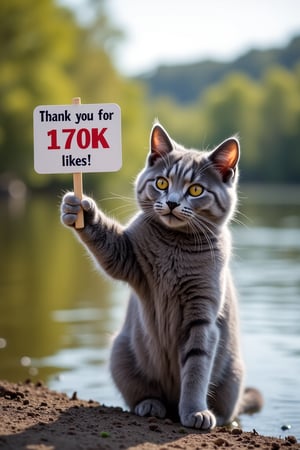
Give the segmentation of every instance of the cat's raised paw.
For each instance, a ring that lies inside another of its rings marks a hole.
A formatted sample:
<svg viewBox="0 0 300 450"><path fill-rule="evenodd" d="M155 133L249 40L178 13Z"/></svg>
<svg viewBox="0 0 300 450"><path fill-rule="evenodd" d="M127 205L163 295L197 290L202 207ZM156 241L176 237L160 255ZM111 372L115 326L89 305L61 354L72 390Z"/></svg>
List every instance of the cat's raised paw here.
<svg viewBox="0 0 300 450"><path fill-rule="evenodd" d="M71 192L65 194L62 200L61 209L61 220L64 225L70 226L74 226L75 223L78 217L78 214L82 208L85 214L85 223L92 224L97 221L97 208L95 203L90 197L85 197L81 200L77 197Z"/></svg>
<svg viewBox="0 0 300 450"><path fill-rule="evenodd" d="M69 226L73 226L75 223L77 219L78 213L79 213L81 208L80 203L80 199L77 197L72 193L67 193L63 198L61 206L61 220L63 224Z"/></svg>
<svg viewBox="0 0 300 450"><path fill-rule="evenodd" d="M166 415L166 409L162 402L159 401L161 400L155 399L146 399L137 404L134 409L135 414L141 416L152 416L160 418L164 418Z"/></svg>
<svg viewBox="0 0 300 450"><path fill-rule="evenodd" d="M211 411L207 410L203 410L205 411L191 413L187 414L182 414L180 418L181 420L182 425L186 426L187 427L199 429L208 431L209 430L213 429L216 425L216 419L214 415Z"/></svg>

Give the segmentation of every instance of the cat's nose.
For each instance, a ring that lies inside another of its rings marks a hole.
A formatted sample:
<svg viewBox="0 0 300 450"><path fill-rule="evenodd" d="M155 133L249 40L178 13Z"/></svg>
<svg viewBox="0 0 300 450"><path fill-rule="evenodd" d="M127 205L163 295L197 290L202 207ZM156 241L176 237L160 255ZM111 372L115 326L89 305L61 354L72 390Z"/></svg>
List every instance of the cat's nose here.
<svg viewBox="0 0 300 450"><path fill-rule="evenodd" d="M180 204L174 201L168 201L166 202L168 206L171 211L176 208L176 207L180 205Z"/></svg>

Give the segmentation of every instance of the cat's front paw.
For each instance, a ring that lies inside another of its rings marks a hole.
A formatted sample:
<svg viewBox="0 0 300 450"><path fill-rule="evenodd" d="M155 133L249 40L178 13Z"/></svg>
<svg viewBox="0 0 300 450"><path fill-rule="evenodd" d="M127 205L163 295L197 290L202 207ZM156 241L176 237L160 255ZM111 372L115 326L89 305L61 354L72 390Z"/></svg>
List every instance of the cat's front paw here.
<svg viewBox="0 0 300 450"><path fill-rule="evenodd" d="M213 429L216 425L216 418L212 412L208 410L204 410L204 411L189 413L190 414L181 414L180 417L181 424L187 427L199 429L207 431Z"/></svg>
<svg viewBox="0 0 300 450"><path fill-rule="evenodd" d="M136 415L143 416L151 416L160 418L164 418L166 415L166 409L162 402L159 401L161 400L155 399L151 399L151 398L142 401L135 406L134 411Z"/></svg>
<svg viewBox="0 0 300 450"><path fill-rule="evenodd" d="M70 193L65 194L62 200L61 207L61 220L64 225L69 226L74 226L81 208L83 209L84 213L85 221L85 225L94 223L96 221L97 209L95 202L91 198L85 197L81 200L77 197L72 192L68 192Z"/></svg>

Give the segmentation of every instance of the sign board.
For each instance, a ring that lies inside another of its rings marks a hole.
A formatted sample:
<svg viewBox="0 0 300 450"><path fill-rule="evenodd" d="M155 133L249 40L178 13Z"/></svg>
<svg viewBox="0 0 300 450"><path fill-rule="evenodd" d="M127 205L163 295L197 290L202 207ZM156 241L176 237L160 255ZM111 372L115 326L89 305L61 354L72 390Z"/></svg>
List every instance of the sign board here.
<svg viewBox="0 0 300 450"><path fill-rule="evenodd" d="M121 111L119 105L112 103L106 104L79 104L52 106L37 106L34 111L34 165L35 171L42 174L89 172L109 172L118 171L122 165L121 126Z"/></svg>

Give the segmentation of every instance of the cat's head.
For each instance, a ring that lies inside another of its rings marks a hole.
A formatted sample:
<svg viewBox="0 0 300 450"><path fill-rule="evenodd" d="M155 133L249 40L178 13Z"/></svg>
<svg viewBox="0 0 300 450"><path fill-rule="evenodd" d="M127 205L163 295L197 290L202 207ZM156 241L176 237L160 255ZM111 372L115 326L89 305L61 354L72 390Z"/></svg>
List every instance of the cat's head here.
<svg viewBox="0 0 300 450"><path fill-rule="evenodd" d="M216 226L222 225L232 216L236 203L237 164L239 159L239 141L234 137L230 138L221 143L214 151L206 151L188 150L174 142L161 125L155 124L152 129L150 137L150 150L145 167L138 177L136 184L136 195L141 208L149 218L160 222L170 228L194 232L200 229L204 230Z"/></svg>

